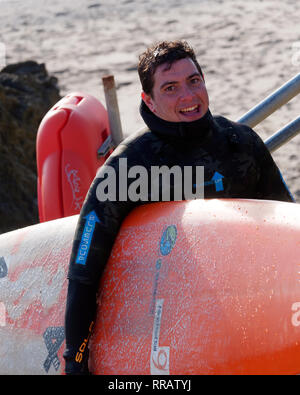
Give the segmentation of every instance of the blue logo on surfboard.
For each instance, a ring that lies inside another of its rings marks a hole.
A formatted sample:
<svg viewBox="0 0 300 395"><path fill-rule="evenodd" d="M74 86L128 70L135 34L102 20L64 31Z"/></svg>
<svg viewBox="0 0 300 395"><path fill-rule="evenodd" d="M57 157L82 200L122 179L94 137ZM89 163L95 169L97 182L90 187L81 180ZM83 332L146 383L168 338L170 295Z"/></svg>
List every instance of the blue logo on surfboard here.
<svg viewBox="0 0 300 395"><path fill-rule="evenodd" d="M160 251L163 256L165 256L169 254L173 248L176 242L177 234L177 229L175 225L169 225L165 230L162 235L160 242Z"/></svg>

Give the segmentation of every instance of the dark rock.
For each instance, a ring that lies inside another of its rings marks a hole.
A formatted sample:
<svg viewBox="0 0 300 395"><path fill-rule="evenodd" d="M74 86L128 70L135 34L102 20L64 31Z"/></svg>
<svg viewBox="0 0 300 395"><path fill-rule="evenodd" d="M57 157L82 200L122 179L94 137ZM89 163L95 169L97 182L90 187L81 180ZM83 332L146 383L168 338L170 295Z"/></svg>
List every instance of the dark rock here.
<svg viewBox="0 0 300 395"><path fill-rule="evenodd" d="M38 217L37 192L36 147L36 135L40 123L46 113L60 98L59 91L56 78L48 75L44 64L38 64L34 60L20 63L8 65L0 72L0 233L5 232L39 222Z"/></svg>

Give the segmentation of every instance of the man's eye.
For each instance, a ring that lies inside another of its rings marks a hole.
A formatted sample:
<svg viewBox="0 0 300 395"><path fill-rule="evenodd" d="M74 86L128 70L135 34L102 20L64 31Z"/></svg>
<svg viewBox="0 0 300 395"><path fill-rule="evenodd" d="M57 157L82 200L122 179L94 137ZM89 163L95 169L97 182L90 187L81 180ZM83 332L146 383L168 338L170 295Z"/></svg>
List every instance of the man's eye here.
<svg viewBox="0 0 300 395"><path fill-rule="evenodd" d="M173 85L169 85L171 86L167 86L165 89L166 92L173 92L175 90L175 86Z"/></svg>
<svg viewBox="0 0 300 395"><path fill-rule="evenodd" d="M201 79L199 78L192 78L190 82L193 84L197 84L201 82Z"/></svg>

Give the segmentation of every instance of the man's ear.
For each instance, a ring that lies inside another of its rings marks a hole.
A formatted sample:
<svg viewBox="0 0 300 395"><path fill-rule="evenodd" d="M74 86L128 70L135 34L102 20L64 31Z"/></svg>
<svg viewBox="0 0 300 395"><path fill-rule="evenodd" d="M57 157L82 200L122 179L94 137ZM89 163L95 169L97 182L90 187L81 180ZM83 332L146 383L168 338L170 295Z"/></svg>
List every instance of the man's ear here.
<svg viewBox="0 0 300 395"><path fill-rule="evenodd" d="M155 106L153 101L151 97L152 96L147 94L143 91L141 94L142 99L149 109L153 112L155 112Z"/></svg>

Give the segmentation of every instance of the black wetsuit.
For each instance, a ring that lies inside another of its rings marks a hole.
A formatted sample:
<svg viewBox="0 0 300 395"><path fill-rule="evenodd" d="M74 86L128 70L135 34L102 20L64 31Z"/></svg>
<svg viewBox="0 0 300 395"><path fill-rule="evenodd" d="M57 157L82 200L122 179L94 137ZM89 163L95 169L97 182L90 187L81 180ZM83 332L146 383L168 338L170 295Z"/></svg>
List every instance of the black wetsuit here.
<svg viewBox="0 0 300 395"><path fill-rule="evenodd" d="M77 374L86 372L88 354L87 345L96 309L96 296L98 285L122 221L135 206L147 203L144 201L135 201L120 199L118 179L116 183L116 201L99 202L99 183L106 179L105 170L109 165L118 171L120 158L126 158L128 170L135 165L143 166L150 174L151 166L178 166L182 169L186 166L204 166L204 198L244 198L278 200L292 202L293 199L282 178L279 170L263 142L251 128L228 120L223 117L213 117L209 110L201 120L187 123L167 122L157 117L142 103L140 112L149 129L130 136L121 143L99 170L90 188L80 214L73 245L68 276L69 280L65 322L66 348L64 355L66 362L66 373ZM151 201L151 185L149 185L148 201ZM174 196L174 189L171 183L171 201ZM91 226L87 229L87 220ZM216 174L219 178L216 184Z"/></svg>

